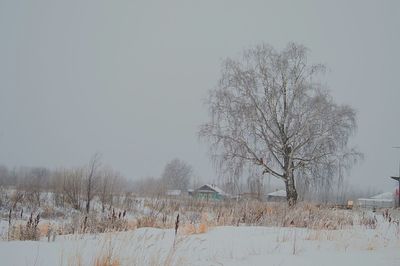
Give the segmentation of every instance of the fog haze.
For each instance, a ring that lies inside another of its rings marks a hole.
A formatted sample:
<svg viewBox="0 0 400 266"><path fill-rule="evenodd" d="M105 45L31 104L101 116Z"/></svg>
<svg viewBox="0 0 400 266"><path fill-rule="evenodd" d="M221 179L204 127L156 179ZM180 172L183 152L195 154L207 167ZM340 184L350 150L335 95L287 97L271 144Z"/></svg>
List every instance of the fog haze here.
<svg viewBox="0 0 400 266"><path fill-rule="evenodd" d="M199 142L197 135L199 125L209 119L203 100L219 79L221 62L224 58L237 56L243 49L262 42L268 43L280 50L290 41L303 44L310 49L310 62L327 64L329 70L325 77L325 82L336 102L350 104L358 112L358 131L352 142L365 154L365 160L354 167L350 175L350 183L365 188L370 187L387 190L397 185L387 177L398 174L400 151L391 147L400 145L400 87L398 82L400 55L400 1L140 1L4 1L0 2L0 163L10 167L23 165L50 167L85 165L95 152L101 152L104 162L119 170L128 178L135 179L148 176L159 176L167 162L177 157L192 165L197 175L208 181L216 180L217 176L207 155L207 144Z"/></svg>

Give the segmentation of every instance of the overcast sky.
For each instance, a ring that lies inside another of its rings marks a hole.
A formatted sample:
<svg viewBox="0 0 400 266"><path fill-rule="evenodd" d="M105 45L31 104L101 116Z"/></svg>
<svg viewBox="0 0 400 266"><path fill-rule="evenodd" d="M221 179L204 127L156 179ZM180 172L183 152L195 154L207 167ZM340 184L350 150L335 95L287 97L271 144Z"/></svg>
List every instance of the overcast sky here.
<svg viewBox="0 0 400 266"><path fill-rule="evenodd" d="M75 166L87 163L94 152L102 152L104 161L132 179L148 176L159 176L166 163L177 156L191 164L199 176L209 181L217 178L207 155L207 145L198 141L197 133L199 125L207 120L207 112L203 102L208 90L217 84L222 58L237 56L243 49L261 42L269 43L280 50L290 41L303 44L311 50L310 61L324 63L331 69L326 76L326 83L337 102L351 104L358 112L358 131L352 142L366 155L364 162L354 167L350 177L351 184L387 190L397 185L387 177L399 173L400 150L395 150L391 146L400 146L400 5L400 1L154 1L37 1L0 0L0 163L10 167L23 165L48 167Z"/></svg>

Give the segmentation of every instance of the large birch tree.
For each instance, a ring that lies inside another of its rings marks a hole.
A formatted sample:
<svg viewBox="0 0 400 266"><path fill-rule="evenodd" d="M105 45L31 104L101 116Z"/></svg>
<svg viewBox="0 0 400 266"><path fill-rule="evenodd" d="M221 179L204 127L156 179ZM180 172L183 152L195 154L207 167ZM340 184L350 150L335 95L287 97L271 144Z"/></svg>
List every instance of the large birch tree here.
<svg viewBox="0 0 400 266"><path fill-rule="evenodd" d="M349 147L349 139L356 129L356 112L351 106L336 103L320 81L326 67L320 64L311 64L307 62L308 49L301 45L290 42L284 50L278 51L265 43L244 51L239 59L225 59L222 65L222 75L217 86L209 92L209 97L206 103L209 109L210 120L201 126L200 137L209 141L211 154L219 169L231 178L241 176L246 168L258 170L260 174L269 174L283 181L286 189L289 206L295 205L298 197L296 189L296 177L306 179L308 183L321 179L333 178L339 167L343 166L350 167L360 155L355 149Z"/></svg>

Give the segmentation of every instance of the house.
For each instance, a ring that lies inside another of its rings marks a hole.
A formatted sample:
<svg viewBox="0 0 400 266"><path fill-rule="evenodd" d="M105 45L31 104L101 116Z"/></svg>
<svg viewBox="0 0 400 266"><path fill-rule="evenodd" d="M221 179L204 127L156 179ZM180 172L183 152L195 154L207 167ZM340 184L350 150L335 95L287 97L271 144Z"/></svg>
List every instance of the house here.
<svg viewBox="0 0 400 266"><path fill-rule="evenodd" d="M220 200L226 197L227 195L224 191L215 185L213 184L206 184L197 189L192 192L193 197L197 198L198 199L207 199Z"/></svg>
<svg viewBox="0 0 400 266"><path fill-rule="evenodd" d="M358 206L364 208L374 208L372 209L379 208L390 208L394 207L395 202L394 198L394 194L391 192L386 192L371 197L369 198L359 198L358 201Z"/></svg>
<svg viewBox="0 0 400 266"><path fill-rule="evenodd" d="M277 191L267 194L266 199L268 201L279 202L286 201L286 191L284 190L277 190Z"/></svg>

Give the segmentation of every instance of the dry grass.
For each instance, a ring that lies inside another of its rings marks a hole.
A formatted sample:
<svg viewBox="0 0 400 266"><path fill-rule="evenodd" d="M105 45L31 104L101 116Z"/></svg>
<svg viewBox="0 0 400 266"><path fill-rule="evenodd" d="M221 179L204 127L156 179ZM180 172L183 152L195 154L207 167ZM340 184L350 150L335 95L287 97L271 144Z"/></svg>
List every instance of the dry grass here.
<svg viewBox="0 0 400 266"><path fill-rule="evenodd" d="M151 266L186 265L185 258L176 253L181 247L186 245L187 236L180 234L177 235L174 242L169 241L165 232L144 229L139 233L133 232L129 234L119 234L116 232L111 232L102 236L95 245L95 251L93 254L93 244L87 247L87 242L81 240L81 238L77 239L80 243L77 248L66 256L61 252L60 265L66 265L70 266L74 265L109 266L119 266L123 265L136 266L147 265ZM162 248L157 247L157 242L163 242L168 244Z"/></svg>
<svg viewBox="0 0 400 266"><path fill-rule="evenodd" d="M197 233L201 234L202 233L206 233L208 230L208 228L206 224L202 223L201 223L198 228Z"/></svg>
<svg viewBox="0 0 400 266"><path fill-rule="evenodd" d="M322 241L327 240L331 241L335 239L335 234L333 234L333 232L329 230L330 231L324 230L311 230L305 237L304 239L306 240L313 241Z"/></svg>
<svg viewBox="0 0 400 266"><path fill-rule="evenodd" d="M82 257L78 254L73 256L72 256L68 258L67 265L70 266L82 266L84 265L82 261Z"/></svg>
<svg viewBox="0 0 400 266"><path fill-rule="evenodd" d="M180 229L180 233L183 235L203 234L208 232L208 228L207 224L203 223L201 223L197 225L193 224L186 224L182 227Z"/></svg>
<svg viewBox="0 0 400 266"><path fill-rule="evenodd" d="M197 230L196 232L196 226L193 224L185 224L181 229L181 233L184 235L189 235L196 234Z"/></svg>
<svg viewBox="0 0 400 266"><path fill-rule="evenodd" d="M21 221L10 225L8 232L8 240L32 240L36 241L40 239L40 232L39 227L40 217L38 214L35 219L32 213L31 215L27 222L23 222Z"/></svg>
<svg viewBox="0 0 400 266"><path fill-rule="evenodd" d="M48 223L43 223L38 225L38 229L39 231L40 237L43 237L48 235L49 231L51 231L51 225Z"/></svg>
<svg viewBox="0 0 400 266"><path fill-rule="evenodd" d="M119 258L117 258L111 257L107 255L104 255L99 258L95 258L94 265L95 266L121 266Z"/></svg>
<svg viewBox="0 0 400 266"><path fill-rule="evenodd" d="M34 240L46 236L50 239L55 239L55 235L75 234L115 232L131 230L144 227L157 228L174 228L175 217L179 212L180 218L180 225L179 232L184 235L200 234L208 232L210 228L218 226L237 226L241 225L252 226L295 227L322 230L333 230L349 228L357 223L369 228L376 228L376 220L370 217L357 217L352 210L335 210L327 206L318 206L313 204L301 203L290 209L285 203L270 203L255 201L238 202L234 201L211 201L167 199L145 199L141 204L146 207L146 212L138 213L135 219L129 219L109 214L102 214L93 212L89 215L74 213L70 219L65 223L54 224L42 223L34 229L26 230L24 226L19 224L11 226L8 234L10 239L21 240L30 239ZM318 239L324 236L310 235L309 239ZM46 208L51 212L51 208Z"/></svg>
<svg viewBox="0 0 400 266"><path fill-rule="evenodd" d="M185 235L205 233L212 227L219 226L236 226L243 225L250 226L295 227L322 230L335 230L349 228L356 224L360 224L368 228L376 228L376 221L370 217L361 217L356 210L336 210L329 206L317 205L309 203L298 203L295 207L289 208L286 203L272 203L256 201L209 201L189 199L150 199L140 200L136 209L135 218L121 217L121 211L112 212L103 214L94 211L89 215L73 211L68 221L56 225L42 224L38 226L39 237L48 236L49 230L59 235L70 234L76 234L114 232L132 230L145 227L158 228L174 228L176 217L179 213L181 227L179 231ZM21 232L20 227L12 227L10 232L14 239L20 239ZM54 209L48 206L44 206L45 212L47 216L54 216ZM317 236L309 236L314 239Z"/></svg>
<svg viewBox="0 0 400 266"><path fill-rule="evenodd" d="M171 221L178 211L184 222L195 224L204 223L210 226L254 225L261 226L272 226L287 227L291 226L318 229L341 229L354 225L353 216L349 211L341 210L332 211L329 207L300 203L295 208L290 208L284 203L268 203L255 201L243 202L228 202L188 201L180 201L181 205L177 204L177 200L154 200L146 202L146 206L155 212L147 217L141 218L139 227L145 227L143 226L168 228L172 227Z"/></svg>

